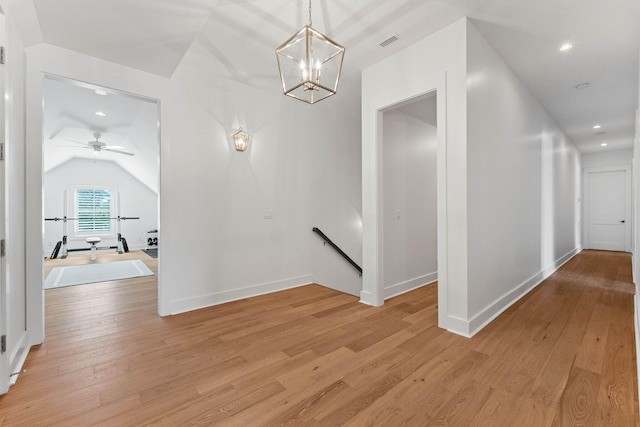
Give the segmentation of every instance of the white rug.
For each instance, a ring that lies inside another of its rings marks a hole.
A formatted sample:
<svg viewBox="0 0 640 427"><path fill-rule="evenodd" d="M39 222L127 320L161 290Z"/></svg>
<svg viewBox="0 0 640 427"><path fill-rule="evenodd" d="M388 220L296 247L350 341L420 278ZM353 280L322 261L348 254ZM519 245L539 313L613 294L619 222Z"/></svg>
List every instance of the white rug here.
<svg viewBox="0 0 640 427"><path fill-rule="evenodd" d="M154 273L140 260L128 260L108 263L93 264L53 268L47 277L44 284L44 288L47 289L102 282L154 275Z"/></svg>

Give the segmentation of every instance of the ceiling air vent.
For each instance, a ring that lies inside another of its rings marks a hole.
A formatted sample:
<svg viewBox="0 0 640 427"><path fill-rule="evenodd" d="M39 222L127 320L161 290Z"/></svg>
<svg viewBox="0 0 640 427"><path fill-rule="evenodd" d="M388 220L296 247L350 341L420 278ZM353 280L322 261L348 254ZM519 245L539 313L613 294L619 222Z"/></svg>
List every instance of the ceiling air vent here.
<svg viewBox="0 0 640 427"><path fill-rule="evenodd" d="M398 36L394 35L379 43L379 44L381 47L385 47L394 42L398 40Z"/></svg>

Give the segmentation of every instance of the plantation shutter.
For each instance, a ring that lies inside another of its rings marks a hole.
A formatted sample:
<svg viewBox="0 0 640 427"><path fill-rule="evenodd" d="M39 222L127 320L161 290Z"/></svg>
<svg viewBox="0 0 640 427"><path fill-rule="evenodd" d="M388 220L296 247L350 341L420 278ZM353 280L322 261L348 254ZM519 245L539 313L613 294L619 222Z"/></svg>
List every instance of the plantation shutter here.
<svg viewBox="0 0 640 427"><path fill-rule="evenodd" d="M77 189L77 232L82 233L111 232L111 191L102 189Z"/></svg>

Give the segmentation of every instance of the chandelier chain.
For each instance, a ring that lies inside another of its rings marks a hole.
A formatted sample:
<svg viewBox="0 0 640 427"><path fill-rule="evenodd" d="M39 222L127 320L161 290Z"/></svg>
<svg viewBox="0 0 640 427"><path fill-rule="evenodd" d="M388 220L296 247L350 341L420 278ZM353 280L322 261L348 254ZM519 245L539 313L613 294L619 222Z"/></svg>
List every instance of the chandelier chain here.
<svg viewBox="0 0 640 427"><path fill-rule="evenodd" d="M309 0L308 4L309 20L308 18L309 26L313 27L312 26L312 19L311 4L311 0Z"/></svg>

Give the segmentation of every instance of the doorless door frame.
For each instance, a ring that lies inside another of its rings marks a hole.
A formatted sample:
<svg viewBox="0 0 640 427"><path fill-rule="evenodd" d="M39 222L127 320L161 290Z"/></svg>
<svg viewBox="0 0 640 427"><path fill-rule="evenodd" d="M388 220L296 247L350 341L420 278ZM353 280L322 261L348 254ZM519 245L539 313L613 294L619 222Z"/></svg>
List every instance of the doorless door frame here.
<svg viewBox="0 0 640 427"><path fill-rule="evenodd" d="M42 195L43 191L43 131L42 90L44 75L46 74L115 89L119 91L157 100L159 108L159 120L162 126L159 130L160 154L160 181L159 185L160 215L162 217L162 159L167 157L168 153L170 81L164 78L54 46L50 45L37 45L27 50L26 89L26 196L26 212L27 322L28 341L30 346L41 344L44 339L43 238L44 220ZM162 281L164 262L158 262L158 312L161 316L170 314L168 304L167 290ZM160 247L164 239L160 236Z"/></svg>
<svg viewBox="0 0 640 427"><path fill-rule="evenodd" d="M439 301L447 301L448 266L447 249L447 147L446 125L447 121L446 102L447 98L446 87L446 71L423 78L419 88L414 87L405 91L400 90L385 92L375 95L367 110L363 110L363 138L362 155L363 177L363 289L361 293L361 302L374 306L380 306L384 304L383 197L383 133L382 124L384 111L388 110L436 92L437 98L437 185L438 286ZM442 324L441 310L445 305L439 303L439 323Z"/></svg>

